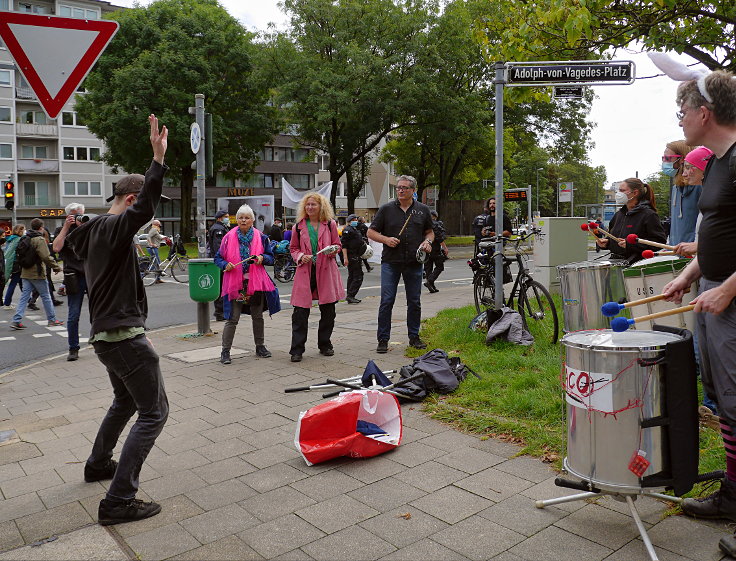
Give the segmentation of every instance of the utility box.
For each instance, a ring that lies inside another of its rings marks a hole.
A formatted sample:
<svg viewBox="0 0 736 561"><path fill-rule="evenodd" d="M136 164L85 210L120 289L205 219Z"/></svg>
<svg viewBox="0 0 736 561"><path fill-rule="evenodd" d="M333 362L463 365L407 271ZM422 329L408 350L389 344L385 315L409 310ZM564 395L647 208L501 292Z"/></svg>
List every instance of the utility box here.
<svg viewBox="0 0 736 561"><path fill-rule="evenodd" d="M221 271L212 258L189 259L189 288L190 298L197 302L210 302L216 300L220 294L220 281Z"/></svg>
<svg viewBox="0 0 736 561"><path fill-rule="evenodd" d="M542 217L535 220L544 235L534 241L534 262L533 277L551 292L560 294L560 283L556 267L559 265L587 260L588 236L587 232L581 230L581 224L589 222L585 217Z"/></svg>

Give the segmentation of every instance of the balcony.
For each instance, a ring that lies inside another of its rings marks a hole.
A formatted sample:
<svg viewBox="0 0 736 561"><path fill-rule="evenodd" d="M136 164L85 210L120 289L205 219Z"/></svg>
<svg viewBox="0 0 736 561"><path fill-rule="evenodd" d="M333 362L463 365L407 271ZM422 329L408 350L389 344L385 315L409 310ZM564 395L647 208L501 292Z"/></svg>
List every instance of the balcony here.
<svg viewBox="0 0 736 561"><path fill-rule="evenodd" d="M34 100L38 100L35 94L30 86L26 86L16 85L16 98L19 99Z"/></svg>
<svg viewBox="0 0 736 561"><path fill-rule="evenodd" d="M36 173L40 174L49 173L59 173L59 160L43 159L17 159L17 169L19 173Z"/></svg>
<svg viewBox="0 0 736 561"><path fill-rule="evenodd" d="M51 137L58 138L58 129L57 125L45 124L16 123L16 135L20 137L41 137L46 138Z"/></svg>

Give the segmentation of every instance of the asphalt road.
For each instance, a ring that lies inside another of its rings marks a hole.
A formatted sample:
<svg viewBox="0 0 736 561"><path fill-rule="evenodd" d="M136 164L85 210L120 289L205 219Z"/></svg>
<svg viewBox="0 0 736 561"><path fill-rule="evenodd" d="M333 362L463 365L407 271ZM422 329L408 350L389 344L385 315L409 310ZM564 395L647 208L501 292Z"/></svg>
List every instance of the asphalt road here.
<svg viewBox="0 0 736 561"><path fill-rule="evenodd" d="M29 328L17 332L9 327L14 311L0 309L0 373L49 356L66 355L68 349L66 327L50 328L46 326L46 318L42 308L40 312L27 311L23 321ZM188 285L169 280L162 284L154 285L147 288L149 307L147 328L154 329L197 322L196 305L189 297ZM446 262L445 271L435 284L441 290L444 285L466 285L471 289L471 275L465 259L457 258ZM377 310L380 293L380 266L374 265L373 271L365 274L363 285L358 295L360 299L373 297ZM84 347L90 328L86 297L80 320L80 339ZM288 309L292 283L278 283L283 309ZM66 298L61 298L65 304L56 308L57 318L65 321L67 316ZM350 306L345 303L340 303L337 314L349 313ZM347 269L340 268L342 278L347 279ZM16 291L13 303L17 304L20 292ZM213 329L223 325L212 322Z"/></svg>

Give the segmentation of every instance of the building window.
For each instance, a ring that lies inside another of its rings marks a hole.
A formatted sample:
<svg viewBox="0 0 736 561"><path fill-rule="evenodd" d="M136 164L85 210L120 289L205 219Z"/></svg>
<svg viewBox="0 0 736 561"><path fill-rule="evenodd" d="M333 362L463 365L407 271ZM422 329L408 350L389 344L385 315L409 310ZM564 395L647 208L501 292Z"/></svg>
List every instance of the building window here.
<svg viewBox="0 0 736 561"><path fill-rule="evenodd" d="M11 71L7 70L0 70L0 86L11 86L12 84Z"/></svg>
<svg viewBox="0 0 736 561"><path fill-rule="evenodd" d="M99 19L99 14L97 10L87 9L72 6L64 5L59 5L59 17L67 17L83 19Z"/></svg>
<svg viewBox="0 0 736 561"><path fill-rule="evenodd" d="M233 188L235 185L233 179L227 179L223 174L218 172L216 175L215 184L218 187L222 187Z"/></svg>
<svg viewBox="0 0 736 561"><path fill-rule="evenodd" d="M310 188L310 176L305 174L284 174L284 178L290 185L296 189L300 189L305 190Z"/></svg>
<svg viewBox="0 0 736 561"><path fill-rule="evenodd" d="M49 205L49 183L44 181L40 181L36 182L23 182L24 190L24 202L26 206L44 206Z"/></svg>
<svg viewBox="0 0 736 561"><path fill-rule="evenodd" d="M0 0L0 10L5 11L9 11L9 0Z"/></svg>
<svg viewBox="0 0 736 561"><path fill-rule="evenodd" d="M45 14L49 13L48 7L40 5L27 3L18 3L18 11L21 12L26 13L41 14Z"/></svg>
<svg viewBox="0 0 736 561"><path fill-rule="evenodd" d="M77 182L64 182L64 196L101 196L101 182L93 181L94 182L81 181Z"/></svg>
<svg viewBox="0 0 736 561"><path fill-rule="evenodd" d="M21 145L21 158L26 159L47 159L47 146Z"/></svg>
<svg viewBox="0 0 736 561"><path fill-rule="evenodd" d="M248 188L274 188L273 174L256 173L250 176L247 180L243 182L243 187Z"/></svg>
<svg viewBox="0 0 736 561"><path fill-rule="evenodd" d="M85 126L85 124L76 112L62 112L62 126L75 126L80 127Z"/></svg>
<svg viewBox="0 0 736 561"><path fill-rule="evenodd" d="M329 168L330 158L329 160L329 155L325 154L321 155L320 154L317 158L319 166L319 170L322 171L327 171Z"/></svg>
<svg viewBox="0 0 736 561"><path fill-rule="evenodd" d="M261 154L261 159L264 161L273 161L274 157L273 152L273 147L267 146L262 149Z"/></svg>
<svg viewBox="0 0 736 561"><path fill-rule="evenodd" d="M100 148L94 147L75 147L65 146L62 150L64 160L71 161L93 161L95 162L100 161Z"/></svg>
<svg viewBox="0 0 736 561"><path fill-rule="evenodd" d="M12 144L0 144L0 159L12 159L13 155Z"/></svg>
<svg viewBox="0 0 736 561"><path fill-rule="evenodd" d="M24 124L31 124L44 125L48 123L46 114L42 111L22 110L20 117L20 122Z"/></svg>
<svg viewBox="0 0 736 561"><path fill-rule="evenodd" d="M11 107L0 107L0 122L12 122L12 111Z"/></svg>

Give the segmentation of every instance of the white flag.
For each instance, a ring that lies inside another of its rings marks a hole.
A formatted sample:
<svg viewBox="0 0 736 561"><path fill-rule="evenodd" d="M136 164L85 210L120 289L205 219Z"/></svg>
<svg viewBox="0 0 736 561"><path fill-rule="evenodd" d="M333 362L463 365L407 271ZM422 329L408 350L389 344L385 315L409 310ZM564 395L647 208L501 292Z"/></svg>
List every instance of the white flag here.
<svg viewBox="0 0 736 561"><path fill-rule="evenodd" d="M331 195L332 181L326 183L313 189L304 191L293 188L286 179L282 178L282 206L287 208L296 209L300 201L308 194L317 193L323 195L329 200Z"/></svg>

